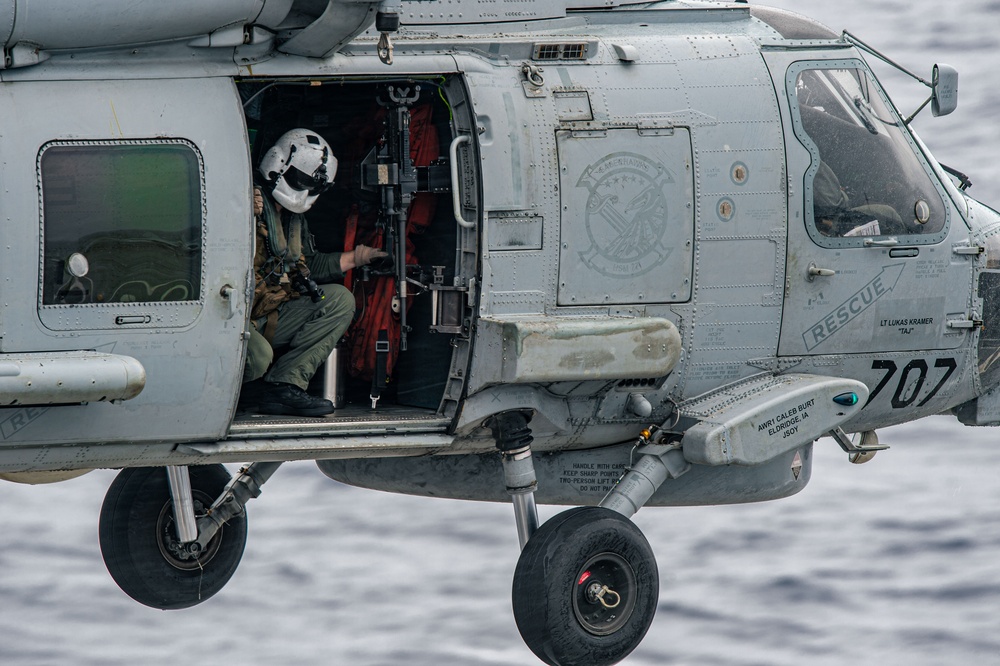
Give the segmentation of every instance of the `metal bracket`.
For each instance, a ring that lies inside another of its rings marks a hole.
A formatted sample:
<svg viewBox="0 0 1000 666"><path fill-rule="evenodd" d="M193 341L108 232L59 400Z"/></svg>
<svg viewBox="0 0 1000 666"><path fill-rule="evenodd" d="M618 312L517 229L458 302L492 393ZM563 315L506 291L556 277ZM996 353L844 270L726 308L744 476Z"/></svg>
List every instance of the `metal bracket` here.
<svg viewBox="0 0 1000 666"><path fill-rule="evenodd" d="M983 320L975 318L974 314L970 319L960 320L951 320L947 322L948 328L957 329L973 329L973 330L982 328L984 323Z"/></svg>
<svg viewBox="0 0 1000 666"><path fill-rule="evenodd" d="M396 104L402 106L409 106L415 103L420 97L421 85L415 85L413 95L410 95L410 88L400 88L390 85L387 93L390 99Z"/></svg>
<svg viewBox="0 0 1000 666"><path fill-rule="evenodd" d="M879 444L877 433L873 430L862 432L858 443L846 434L842 428L838 427L828 433L834 438L844 451L848 453L850 462L860 464L871 460L877 451L886 450L889 446Z"/></svg>
<svg viewBox="0 0 1000 666"><path fill-rule="evenodd" d="M377 51L380 61L387 65L393 65L393 54L394 48L388 32L384 31L380 33L380 37L377 46Z"/></svg>
<svg viewBox="0 0 1000 666"><path fill-rule="evenodd" d="M207 548L210 541L229 519L242 513L248 501L260 495L262 486L282 464L282 462L258 462L242 468L239 474L232 479L204 516L199 517L197 521L197 540L185 545L191 552L199 552Z"/></svg>
<svg viewBox="0 0 1000 666"><path fill-rule="evenodd" d="M41 46L30 42L19 42L11 47L2 49L2 58L0 58L0 69L7 69L25 67L37 64L50 58L48 52L42 51Z"/></svg>
<svg viewBox="0 0 1000 666"><path fill-rule="evenodd" d="M531 63L525 63L522 67L522 74L524 75L527 82L536 87L540 87L544 85L544 78L541 73L543 68Z"/></svg>

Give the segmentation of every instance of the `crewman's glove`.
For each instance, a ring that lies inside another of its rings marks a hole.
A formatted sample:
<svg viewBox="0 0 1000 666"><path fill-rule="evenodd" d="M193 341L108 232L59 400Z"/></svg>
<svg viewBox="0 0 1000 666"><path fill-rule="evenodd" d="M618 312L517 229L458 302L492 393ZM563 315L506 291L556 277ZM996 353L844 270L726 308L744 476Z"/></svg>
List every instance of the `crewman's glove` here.
<svg viewBox="0 0 1000 666"><path fill-rule="evenodd" d="M353 249L355 267L367 266L372 260L388 256L387 253L379 249L362 245L358 245Z"/></svg>
<svg viewBox="0 0 1000 666"><path fill-rule="evenodd" d="M255 217L260 216L263 212L263 199L260 188L255 187L253 190L253 213Z"/></svg>

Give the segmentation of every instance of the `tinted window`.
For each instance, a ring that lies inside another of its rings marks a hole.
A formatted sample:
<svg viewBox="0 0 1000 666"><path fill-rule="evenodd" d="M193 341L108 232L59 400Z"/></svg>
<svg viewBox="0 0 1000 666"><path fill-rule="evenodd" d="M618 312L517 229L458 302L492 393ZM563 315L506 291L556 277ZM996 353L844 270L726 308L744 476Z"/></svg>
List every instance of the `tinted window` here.
<svg viewBox="0 0 1000 666"><path fill-rule="evenodd" d="M946 210L942 197L908 131L882 96L875 82L864 69L825 65L821 67L799 67L794 79L795 132L812 156L812 163L805 177L806 215L812 236L822 244L848 244L862 236L920 236L930 243L946 230ZM838 243L824 239L841 239Z"/></svg>
<svg viewBox="0 0 1000 666"><path fill-rule="evenodd" d="M120 142L56 143L44 147L40 159L43 238L43 305L170 302L199 300L201 290L202 242L202 203L200 157L190 145L181 141Z"/></svg>

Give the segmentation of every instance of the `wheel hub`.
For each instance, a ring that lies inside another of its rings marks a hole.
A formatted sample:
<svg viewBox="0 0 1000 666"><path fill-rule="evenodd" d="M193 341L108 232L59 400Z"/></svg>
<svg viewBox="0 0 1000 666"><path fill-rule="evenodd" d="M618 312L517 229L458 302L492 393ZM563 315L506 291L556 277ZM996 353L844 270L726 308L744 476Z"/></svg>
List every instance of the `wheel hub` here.
<svg viewBox="0 0 1000 666"><path fill-rule="evenodd" d="M599 603L607 609L611 609L615 608L620 604L621 596L606 585L601 585L598 581L587 587L586 598L591 603Z"/></svg>
<svg viewBox="0 0 1000 666"><path fill-rule="evenodd" d="M634 571L629 563L619 555L609 552L596 555L589 559L580 570L576 579L577 583L573 592L573 609L577 620L588 633L599 636L609 635L621 628L628 620L634 608L636 598L637 582Z"/></svg>
<svg viewBox="0 0 1000 666"><path fill-rule="evenodd" d="M172 501L167 501L161 510L156 525L157 541L162 557L172 566L181 570L189 570L201 568L213 558L221 546L221 529L209 542L207 547L203 550L198 542L183 543L178 540ZM205 508L212 501L203 493L194 490L193 497L196 517L205 515Z"/></svg>

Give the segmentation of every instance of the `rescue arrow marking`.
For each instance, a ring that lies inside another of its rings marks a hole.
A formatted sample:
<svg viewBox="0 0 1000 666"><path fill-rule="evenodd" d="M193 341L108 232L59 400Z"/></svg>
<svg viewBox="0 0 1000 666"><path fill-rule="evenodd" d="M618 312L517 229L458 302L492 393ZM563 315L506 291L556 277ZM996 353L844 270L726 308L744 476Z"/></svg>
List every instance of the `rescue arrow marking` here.
<svg viewBox="0 0 1000 666"><path fill-rule="evenodd" d="M887 293L893 291L904 269L905 264L896 264L883 267L881 272L831 312L822 318L802 334L806 349L810 351L827 341L832 336L864 312Z"/></svg>

